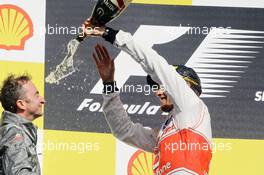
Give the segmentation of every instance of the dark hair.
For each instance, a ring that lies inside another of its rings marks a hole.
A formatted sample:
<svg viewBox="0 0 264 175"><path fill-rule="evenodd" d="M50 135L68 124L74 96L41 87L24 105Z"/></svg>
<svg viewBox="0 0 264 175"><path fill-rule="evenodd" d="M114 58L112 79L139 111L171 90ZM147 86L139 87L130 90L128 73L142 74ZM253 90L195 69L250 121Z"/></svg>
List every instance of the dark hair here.
<svg viewBox="0 0 264 175"><path fill-rule="evenodd" d="M24 84L31 80L31 76L27 74L16 76L14 74L10 74L3 82L0 92L0 99L3 109L10 112L15 113L17 112L17 106L16 104L17 100L23 98L24 92L22 88L23 84Z"/></svg>
<svg viewBox="0 0 264 175"><path fill-rule="evenodd" d="M178 73L182 76L185 81L188 81L191 85L191 89L199 96L201 95L202 91L201 83L200 79L198 75L194 70L194 69L191 68L183 65L173 65Z"/></svg>
<svg viewBox="0 0 264 175"><path fill-rule="evenodd" d="M199 77L197 73L192 68L182 65L173 65L176 71L182 76L184 80L189 82L191 86L191 89L199 96L201 95L202 91L201 82ZM146 80L147 78L147 85L148 83L151 87L154 86L154 85L159 87L159 84L153 80L152 79L150 75L147 75Z"/></svg>

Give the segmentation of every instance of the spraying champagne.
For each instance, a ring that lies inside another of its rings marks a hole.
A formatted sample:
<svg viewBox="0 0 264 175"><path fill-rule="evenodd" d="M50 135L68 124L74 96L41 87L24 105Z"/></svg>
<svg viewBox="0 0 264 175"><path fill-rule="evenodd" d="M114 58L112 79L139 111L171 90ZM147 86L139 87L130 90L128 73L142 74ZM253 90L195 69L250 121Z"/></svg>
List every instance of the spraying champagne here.
<svg viewBox="0 0 264 175"><path fill-rule="evenodd" d="M98 0L89 19L89 23L87 25L83 26L83 30L91 30L95 27L98 27L103 26L107 23L113 20L121 14L127 7L132 0ZM77 38L71 40L67 45L67 53L62 62L58 65L57 65L55 70L51 71L47 77L46 76L45 80L47 83L54 84L54 83L58 84L61 79L65 78L75 72L74 64L74 56L77 50L80 43L85 39L86 35L84 31L82 33L77 36Z"/></svg>
<svg viewBox="0 0 264 175"><path fill-rule="evenodd" d="M132 0L98 0L93 10L92 14L90 18L90 22L91 22L90 26L86 26L85 26L83 30L84 30L88 27L92 28L96 26L98 27L103 26L107 23L111 21L117 17L125 10ZM82 41L83 41L86 36L84 33L81 33L76 39L81 42Z"/></svg>

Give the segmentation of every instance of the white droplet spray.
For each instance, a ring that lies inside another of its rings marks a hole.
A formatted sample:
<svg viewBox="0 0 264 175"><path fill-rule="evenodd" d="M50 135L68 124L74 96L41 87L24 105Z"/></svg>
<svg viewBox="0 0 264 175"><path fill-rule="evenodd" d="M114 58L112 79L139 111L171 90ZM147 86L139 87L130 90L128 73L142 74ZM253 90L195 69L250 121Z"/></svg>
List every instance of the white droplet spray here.
<svg viewBox="0 0 264 175"><path fill-rule="evenodd" d="M51 71L49 75L45 78L45 80L47 83L54 84L54 83L59 84L59 81L64 78L65 78L75 72L74 64L74 55L76 52L80 43L77 39L73 39L68 43L67 48L67 54L64 58L62 62L58 65L57 65L55 70Z"/></svg>

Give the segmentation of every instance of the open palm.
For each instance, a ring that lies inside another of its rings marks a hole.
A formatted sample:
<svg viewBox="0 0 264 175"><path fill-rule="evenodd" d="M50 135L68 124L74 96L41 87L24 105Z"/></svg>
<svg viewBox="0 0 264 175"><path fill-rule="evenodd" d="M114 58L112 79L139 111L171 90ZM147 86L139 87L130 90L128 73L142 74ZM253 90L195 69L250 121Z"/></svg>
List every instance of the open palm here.
<svg viewBox="0 0 264 175"><path fill-rule="evenodd" d="M109 54L107 50L104 46L97 44L95 47L95 52L93 52L93 59L94 59L97 66L98 71L103 82L113 82L114 80L114 72L115 70L114 61L109 55Z"/></svg>

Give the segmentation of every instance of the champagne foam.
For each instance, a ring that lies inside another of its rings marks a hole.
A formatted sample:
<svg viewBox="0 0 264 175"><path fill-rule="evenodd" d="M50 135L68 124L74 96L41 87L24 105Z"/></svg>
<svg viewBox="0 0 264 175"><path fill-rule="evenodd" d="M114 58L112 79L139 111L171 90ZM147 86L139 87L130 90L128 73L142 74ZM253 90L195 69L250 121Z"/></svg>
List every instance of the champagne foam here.
<svg viewBox="0 0 264 175"><path fill-rule="evenodd" d="M67 54L64 58L62 62L58 65L57 65L55 70L51 71L49 75L45 78L45 81L50 84L59 84L59 82L60 80L65 78L72 74L76 71L74 67L74 56L77 50L80 43L78 40L74 39L72 39L67 45Z"/></svg>

